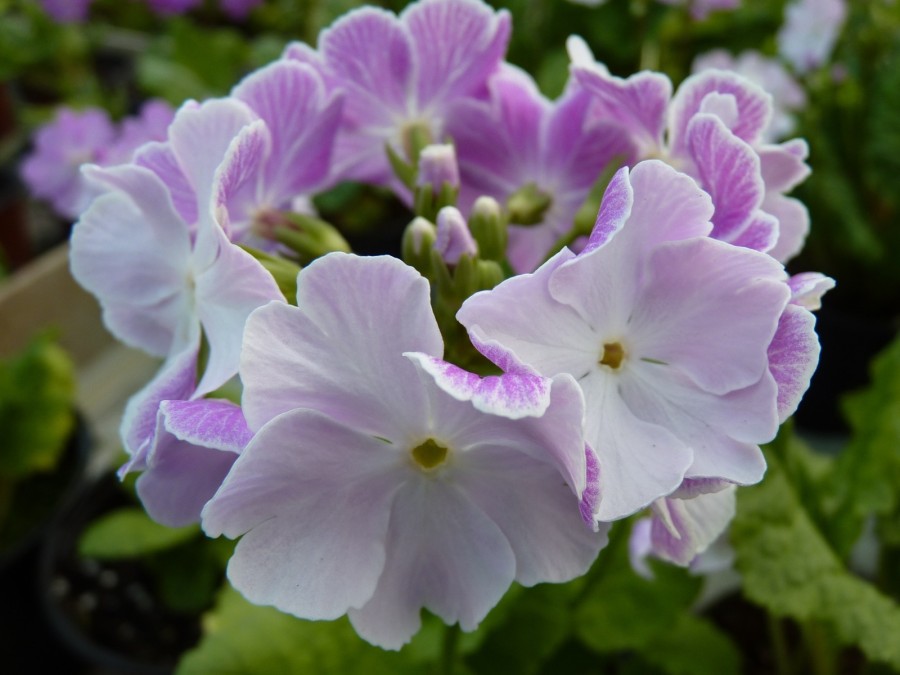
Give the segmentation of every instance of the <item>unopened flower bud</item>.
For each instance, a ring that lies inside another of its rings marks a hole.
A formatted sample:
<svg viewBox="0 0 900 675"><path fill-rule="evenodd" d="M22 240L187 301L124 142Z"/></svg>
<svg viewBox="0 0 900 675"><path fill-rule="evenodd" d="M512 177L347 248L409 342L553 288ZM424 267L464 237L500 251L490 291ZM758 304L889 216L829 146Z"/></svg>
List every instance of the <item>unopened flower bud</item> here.
<svg viewBox="0 0 900 675"><path fill-rule="evenodd" d="M459 188L460 180L458 165L454 146L450 144L432 144L422 150L419 159L419 168L417 180L417 186L422 187L431 186L434 193L438 193L445 183L455 188Z"/></svg>
<svg viewBox="0 0 900 675"><path fill-rule="evenodd" d="M456 265L463 255L476 256L478 252L478 246L471 234L464 218L457 208L449 206L441 209L437 217L437 237L435 243L435 247L445 262L449 265Z"/></svg>
<svg viewBox="0 0 900 675"><path fill-rule="evenodd" d="M431 265L431 253L435 246L437 236L435 226L423 217L416 217L405 229L402 240L402 257L405 262L415 268L427 278Z"/></svg>
<svg viewBox="0 0 900 675"><path fill-rule="evenodd" d="M482 259L501 261L505 259L508 236L506 219L498 202L493 197L483 196L475 200L469 219L469 230L477 243L479 254Z"/></svg>

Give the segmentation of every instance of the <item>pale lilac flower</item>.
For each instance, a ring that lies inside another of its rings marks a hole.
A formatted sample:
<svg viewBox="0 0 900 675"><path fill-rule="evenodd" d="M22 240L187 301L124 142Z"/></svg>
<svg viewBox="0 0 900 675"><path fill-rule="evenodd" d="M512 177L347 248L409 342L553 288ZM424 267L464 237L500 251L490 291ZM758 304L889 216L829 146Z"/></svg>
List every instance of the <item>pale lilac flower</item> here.
<svg viewBox="0 0 900 675"><path fill-rule="evenodd" d="M123 342L166 359L157 376L128 402L122 425L123 443L131 458L123 469L179 474L170 467L207 462L222 479L223 465L233 460L234 440L208 439L210 452L182 452L183 443L197 444L197 437L170 425L160 402L198 399L223 385L237 373L242 331L247 314L260 305L283 298L271 276L254 258L229 241L217 218L221 214L216 187L241 164L244 148L259 137L262 121L248 121L246 107L236 101L221 100L183 106L168 131L174 157L183 158L184 175L196 186L194 212L200 216L193 224L181 217L165 184L151 170L132 164L109 168L89 167L85 174L107 191L94 201L73 229L71 261L73 276L99 299L107 328ZM164 490L153 490L154 476L150 475L146 494L157 495L160 505L145 497L148 512L171 524L195 521L203 504L189 501L196 486L181 486L179 493L186 496L167 505ZM198 470L182 474L184 481L200 480L210 497L218 483ZM198 375L198 358L202 338L210 349L204 371ZM226 408L218 411L232 420L232 411ZM173 452L178 456L170 460L166 453ZM216 454L228 450L232 456Z"/></svg>
<svg viewBox="0 0 900 675"><path fill-rule="evenodd" d="M776 37L780 56L793 66L794 70L800 74L804 74L822 65L828 61L846 18L847 8L844 0L796 0L785 7L785 21Z"/></svg>
<svg viewBox="0 0 900 675"><path fill-rule="evenodd" d="M770 122L772 111L771 96L750 81L733 72L705 71L686 79L673 97L671 81L663 74L644 71L625 79L612 76L603 64L596 62L584 41L574 36L567 42L572 62L572 72L579 84L595 96L595 116L618 124L638 145L640 158L659 157L695 178L700 186L712 196L715 207L712 236L727 242L766 252L783 263L798 253L809 229L809 215L801 203L783 194L806 176L810 170L805 164L806 144L798 139L779 145L765 144L762 134Z"/></svg>
<svg viewBox="0 0 900 675"><path fill-rule="evenodd" d="M763 142L772 142L785 138L794 130L796 123L793 113L806 107L806 95L802 86L797 82L777 59L767 57L755 50L747 50L735 57L725 50L718 49L697 56L692 66L692 72L696 73L716 69L736 72L762 88L772 96L773 112L771 119L762 136Z"/></svg>
<svg viewBox="0 0 900 675"><path fill-rule="evenodd" d="M509 231L508 259L516 272L530 272L543 261L556 241L571 228L573 219L607 164L617 156L623 163L635 159L634 147L615 125L593 122L588 115L592 97L584 90L571 88L557 101L551 102L542 96L532 78L519 69L506 65L489 82L491 97L486 101L466 100L457 105L446 127L456 145L462 180L459 208L467 213L478 196L489 195L503 202L520 189L530 186L551 201L539 222L524 227L513 221Z"/></svg>
<svg viewBox="0 0 900 675"><path fill-rule="evenodd" d="M581 429L583 405L579 389L569 376L539 382L548 396L541 416L514 419L519 379L504 380L495 390L492 415L446 394L433 381L427 370L441 361L442 339L430 306L428 282L412 269L390 257L366 258L333 252L315 261L299 274L297 307L275 302L253 313L247 323L241 364L244 415L255 435L201 514L206 534L242 537L227 568L230 582L253 603L268 604L308 620L334 619L346 614L364 640L396 650L418 630L422 607L468 631L474 629L514 580L525 585L570 580L585 572L606 540L605 532L593 532L579 515L579 500L593 495Z"/></svg>
<svg viewBox="0 0 900 675"><path fill-rule="evenodd" d="M746 485L760 480L766 467L758 445L774 438L782 411L795 404L796 391L805 388L815 356L809 348L815 337L809 324L784 318L791 293L782 266L769 256L708 238L713 205L692 179L652 159L618 173L609 186L588 246L576 257L566 248L532 274L515 277L488 291L469 297L457 315L476 347L505 370L510 362L521 363L548 377L567 372L577 379L586 397L586 442L598 453L601 495L597 516L602 522L624 517L675 491L687 479L718 479ZM769 354L782 320L792 328L776 348L777 358Z"/></svg>
<svg viewBox="0 0 900 675"><path fill-rule="evenodd" d="M40 0L42 7L55 21L63 23L78 22L82 21L87 17L89 8L93 0Z"/></svg>
<svg viewBox="0 0 900 675"><path fill-rule="evenodd" d="M286 56L313 64L324 73L329 86L346 92L345 117L336 152L336 170L341 177L393 186L400 194L406 194L394 176L386 152L388 143L401 157L409 159L412 136L425 134L430 142L442 142L454 104L471 97L484 97L486 80L500 65L510 33L510 17L506 9L496 12L479 0L422 0L406 7L400 16L374 7L363 7L350 12L320 34L317 52L300 43L290 46Z"/></svg>
<svg viewBox="0 0 900 675"><path fill-rule="evenodd" d="M228 102L231 117L217 132L213 129L197 104L189 101L180 112L182 126L195 126L201 137L215 132L212 149L191 142L191 134L183 133L163 143L145 145L137 154L135 162L157 174L166 185L182 218L190 224L198 218L197 205L214 197L221 223L232 242L271 247L261 226L267 215L292 208L293 203L330 184L331 152L340 117L341 101L339 96L327 94L319 75L307 65L283 60L269 65L249 75L235 87ZM230 151L233 155L221 172L213 172L232 141L243 127L253 127Z"/></svg>
<svg viewBox="0 0 900 675"><path fill-rule="evenodd" d="M102 150L97 163L103 166L113 166L131 161L137 149L146 143L154 141L164 141L167 137L168 128L175 116L175 110L166 102L160 99L152 99L145 102L136 116L126 118L122 120L116 139L109 147Z"/></svg>
<svg viewBox="0 0 900 675"><path fill-rule="evenodd" d="M21 168L22 177L33 195L49 201L60 215L75 219L97 193L86 185L80 173L81 165L97 162L115 137L116 130L107 113L101 109L87 109L79 112L68 108L60 108L54 120L38 130L34 137L34 150L24 161Z"/></svg>

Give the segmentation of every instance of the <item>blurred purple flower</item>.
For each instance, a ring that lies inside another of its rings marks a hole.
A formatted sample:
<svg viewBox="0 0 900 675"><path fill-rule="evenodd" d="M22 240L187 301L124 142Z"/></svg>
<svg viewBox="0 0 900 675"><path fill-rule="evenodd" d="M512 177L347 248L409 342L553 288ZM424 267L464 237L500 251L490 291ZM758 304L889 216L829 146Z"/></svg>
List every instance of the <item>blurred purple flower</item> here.
<svg viewBox="0 0 900 675"><path fill-rule="evenodd" d="M34 149L25 159L21 168L22 177L33 195L49 201L60 215L73 219L77 218L97 192L86 185L80 171L81 165L100 161L104 153L114 141L116 133L115 126L103 109L88 109L80 111L60 107L54 120L40 128L34 136Z"/></svg>
<svg viewBox="0 0 900 675"><path fill-rule="evenodd" d="M847 8L845 0L796 0L785 7L785 22L776 36L779 54L801 75L821 66L828 61L846 18Z"/></svg>
<svg viewBox="0 0 900 675"><path fill-rule="evenodd" d="M84 20L87 16L89 8L93 0L40 0L43 9L55 20L62 23L79 22Z"/></svg>

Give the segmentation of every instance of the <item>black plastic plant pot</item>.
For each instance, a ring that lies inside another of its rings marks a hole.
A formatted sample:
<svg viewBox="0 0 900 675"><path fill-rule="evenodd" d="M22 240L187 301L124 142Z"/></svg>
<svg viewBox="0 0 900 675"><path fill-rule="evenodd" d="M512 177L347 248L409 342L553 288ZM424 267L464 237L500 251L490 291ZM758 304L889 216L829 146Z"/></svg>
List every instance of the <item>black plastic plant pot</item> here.
<svg viewBox="0 0 900 675"><path fill-rule="evenodd" d="M142 559L100 560L79 556L78 545L81 535L96 518L114 509L131 503L114 474L107 474L86 489L76 503L45 540L40 557L41 601L49 623L67 649L88 667L90 673L99 672L127 675L165 675L172 672L180 656L197 642L200 636L200 617L171 612L156 596L156 579Z"/></svg>
<svg viewBox="0 0 900 675"><path fill-rule="evenodd" d="M0 554L0 642L0 671L11 673L78 673L77 665L55 638L40 607L38 570L39 544L52 530L53 524L72 503L84 478L84 472L91 445L88 427L79 415L75 428L59 464L53 474L43 475L17 485L17 495L24 495L27 499L13 505L19 512L18 526L7 533L6 546ZM25 505L37 505L31 514L23 514Z"/></svg>

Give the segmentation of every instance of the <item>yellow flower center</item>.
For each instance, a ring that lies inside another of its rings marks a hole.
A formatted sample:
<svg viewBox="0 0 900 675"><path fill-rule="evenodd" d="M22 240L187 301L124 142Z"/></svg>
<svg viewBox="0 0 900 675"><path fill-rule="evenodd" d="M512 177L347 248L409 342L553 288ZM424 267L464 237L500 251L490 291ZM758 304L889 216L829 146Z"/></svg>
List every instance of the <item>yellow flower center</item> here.
<svg viewBox="0 0 900 675"><path fill-rule="evenodd" d="M613 342L603 344L603 352L598 364L607 366L613 369L619 369L625 357L625 350L619 342Z"/></svg>
<svg viewBox="0 0 900 675"><path fill-rule="evenodd" d="M448 449L430 438L425 441L411 450L411 454L416 463L423 469L427 470L431 470L445 462L448 454Z"/></svg>

